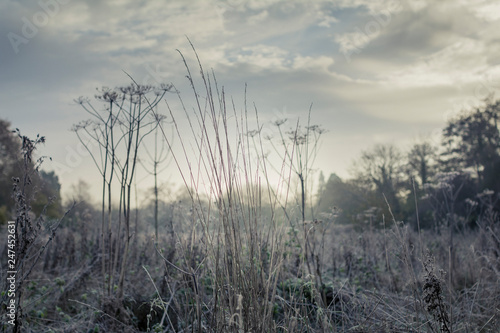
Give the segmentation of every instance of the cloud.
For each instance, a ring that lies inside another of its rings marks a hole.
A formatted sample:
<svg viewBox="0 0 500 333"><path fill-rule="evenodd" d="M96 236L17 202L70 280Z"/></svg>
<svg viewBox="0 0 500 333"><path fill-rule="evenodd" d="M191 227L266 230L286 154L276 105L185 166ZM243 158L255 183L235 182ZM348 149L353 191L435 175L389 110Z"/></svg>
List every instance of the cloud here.
<svg viewBox="0 0 500 333"><path fill-rule="evenodd" d="M450 86L457 85L461 85L480 80L486 71L490 69L485 52L486 45L481 41L467 38L463 38L452 44L428 56L423 57L416 62L400 70L381 75L385 84L396 88L401 87L417 87L446 85Z"/></svg>
<svg viewBox="0 0 500 333"><path fill-rule="evenodd" d="M316 71L329 71L329 69L334 63L333 58L326 56L314 57L297 54L275 46L271 46L262 44L258 44L250 47L243 47L239 49L226 49L226 58L218 63L228 66L233 66L244 65L248 68L252 67L252 72L260 72L264 71L269 74L284 71L307 71L311 70ZM213 55L211 58L214 59Z"/></svg>
<svg viewBox="0 0 500 333"><path fill-rule="evenodd" d="M472 2L464 0L461 0L460 3L464 6L468 6L475 15L479 18L484 20L488 22L492 22L500 20L500 5L498 1L492 0L481 0Z"/></svg>

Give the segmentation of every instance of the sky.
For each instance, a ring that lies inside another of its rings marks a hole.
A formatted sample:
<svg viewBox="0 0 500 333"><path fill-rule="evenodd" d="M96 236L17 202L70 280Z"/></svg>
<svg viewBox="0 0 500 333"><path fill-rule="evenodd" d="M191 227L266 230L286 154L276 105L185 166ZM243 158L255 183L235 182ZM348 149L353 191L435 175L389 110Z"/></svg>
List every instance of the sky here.
<svg viewBox="0 0 500 333"><path fill-rule="evenodd" d="M332 172L347 178L353 160L376 143L395 144L403 150L424 137L438 143L441 130L448 120L462 110L472 108L500 88L500 2L493 0L337 0L330 1L244 0L143 1L133 0L86 1L66 0L15 1L0 0L0 115L27 136L44 135L47 141L39 153L53 158L44 165L45 170L55 170L61 180L64 197L71 197L72 186L81 179L91 183L93 193L98 193L100 185L99 176L88 155L71 129L73 125L90 117L74 100L80 96L94 97L96 88L122 86L131 83L128 74L141 84L173 83L182 94L190 95L186 72L179 50L192 65L194 57L187 38L191 40L205 69L214 69L218 82L242 109L246 84L248 102L255 104L266 129L272 134L269 122L284 118L289 119L288 125L307 121L308 111L312 103L311 123L320 125L328 131L323 136L315 167L327 176ZM174 166L162 171L161 182L175 182L179 177ZM152 182L144 173L137 178L143 192Z"/></svg>

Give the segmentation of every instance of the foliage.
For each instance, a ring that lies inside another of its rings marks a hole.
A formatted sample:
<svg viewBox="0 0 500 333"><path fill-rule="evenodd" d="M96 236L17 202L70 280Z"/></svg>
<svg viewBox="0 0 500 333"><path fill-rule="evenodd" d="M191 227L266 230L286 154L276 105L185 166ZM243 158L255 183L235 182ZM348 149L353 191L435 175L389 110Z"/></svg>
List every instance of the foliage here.
<svg viewBox="0 0 500 333"><path fill-rule="evenodd" d="M0 207L6 207L2 210L8 210L8 214L10 214L14 203L11 190L12 180L16 173L16 168L20 160L19 154L20 148L20 143L18 138L10 128L10 123L4 120L0 120Z"/></svg>
<svg viewBox="0 0 500 333"><path fill-rule="evenodd" d="M22 138L17 130L13 131L9 128L11 124L6 121L0 119L0 225L13 218L15 201L11 190L14 178L19 177L19 170L23 170L25 167L29 169L31 186L26 189L28 194L31 198L31 208L34 214L38 216L43 212L47 218L54 219L60 217L62 213L62 209L60 193L60 184L57 176L53 171L49 172L44 171L34 172L37 167L36 162L31 159L24 166L23 156L19 153L21 150ZM43 140L38 143L42 144Z"/></svg>
<svg viewBox="0 0 500 333"><path fill-rule="evenodd" d="M410 149L407 155L407 165L409 176L413 179L417 179L417 185L420 190L423 186L431 179L435 172L436 160L436 153L437 149L428 141L424 141L419 143L415 143Z"/></svg>
<svg viewBox="0 0 500 333"><path fill-rule="evenodd" d="M482 189L489 187L495 190L500 190L500 182L498 176L500 168L500 134L498 124L498 119L500 115L500 101L486 101L486 106L467 112L465 112L449 122L447 126L443 131L444 140L443 145L446 149L443 155L443 163L445 170L452 171L463 170L470 167L476 174L478 184Z"/></svg>
<svg viewBox="0 0 500 333"><path fill-rule="evenodd" d="M343 180L333 174L318 194L321 199L318 204L320 211L327 214L332 207L338 207L342 212L338 220L344 223L354 223L362 227L368 213L370 221L378 221L372 225L382 227L383 218L394 214L397 220L405 220L412 224L416 230L420 228L439 228L443 223L449 225L450 220L457 221L454 228L473 227L479 213L477 205L473 207L466 202L475 202L478 194L485 190L492 190L496 197L500 192L500 136L498 121L500 102L488 100L483 107L463 113L451 120L443 130L442 148L434 146L427 140L415 143L405 153L401 153L395 146L378 144L363 152L353 165L353 179ZM497 203L493 210L498 211L500 207Z"/></svg>

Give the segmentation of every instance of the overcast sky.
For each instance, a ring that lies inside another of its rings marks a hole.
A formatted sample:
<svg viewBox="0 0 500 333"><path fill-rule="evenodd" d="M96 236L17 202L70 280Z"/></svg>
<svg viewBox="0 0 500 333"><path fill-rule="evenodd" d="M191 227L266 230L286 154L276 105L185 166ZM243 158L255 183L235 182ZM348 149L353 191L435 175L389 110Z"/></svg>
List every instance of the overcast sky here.
<svg viewBox="0 0 500 333"><path fill-rule="evenodd" d="M306 120L309 107L312 102L312 122L327 128L316 165L327 177L332 171L345 178L353 159L376 143L393 143L404 149L421 136L435 137L450 116L462 109L469 108L500 88L500 2L493 0L364 0L302 1L254 0L140 1L134 0L94 1L58 0L22 1L0 0L0 117L9 121L27 135L43 134L48 140L41 152L53 158L44 168L58 171L64 194L69 194L71 184L81 178L99 185L98 175L87 156L78 149L78 141L70 127L89 116L72 100L79 96L94 96L96 87L125 85L130 82L126 72L142 83L172 82L180 89L186 88L186 73L177 49L191 59L192 55L186 36L192 41L205 68L213 68L219 81L241 106L244 87L248 84L248 100L255 103L264 120L283 118ZM174 170L166 170L164 180L177 177Z"/></svg>

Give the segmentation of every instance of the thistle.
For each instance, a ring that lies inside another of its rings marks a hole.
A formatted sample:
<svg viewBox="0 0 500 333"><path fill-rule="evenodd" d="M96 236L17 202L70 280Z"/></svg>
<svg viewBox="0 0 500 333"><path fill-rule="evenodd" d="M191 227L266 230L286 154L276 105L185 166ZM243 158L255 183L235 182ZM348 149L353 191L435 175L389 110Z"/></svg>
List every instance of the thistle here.
<svg viewBox="0 0 500 333"><path fill-rule="evenodd" d="M434 264L435 260L428 252L425 257L427 259L423 262L424 272L424 280L423 291L424 295L423 299L426 305L426 309L440 325L440 332L450 333L450 322L443 299L442 293L443 291L442 284L443 278L446 273L442 270L439 270L440 277L437 276L435 272L435 268Z"/></svg>

